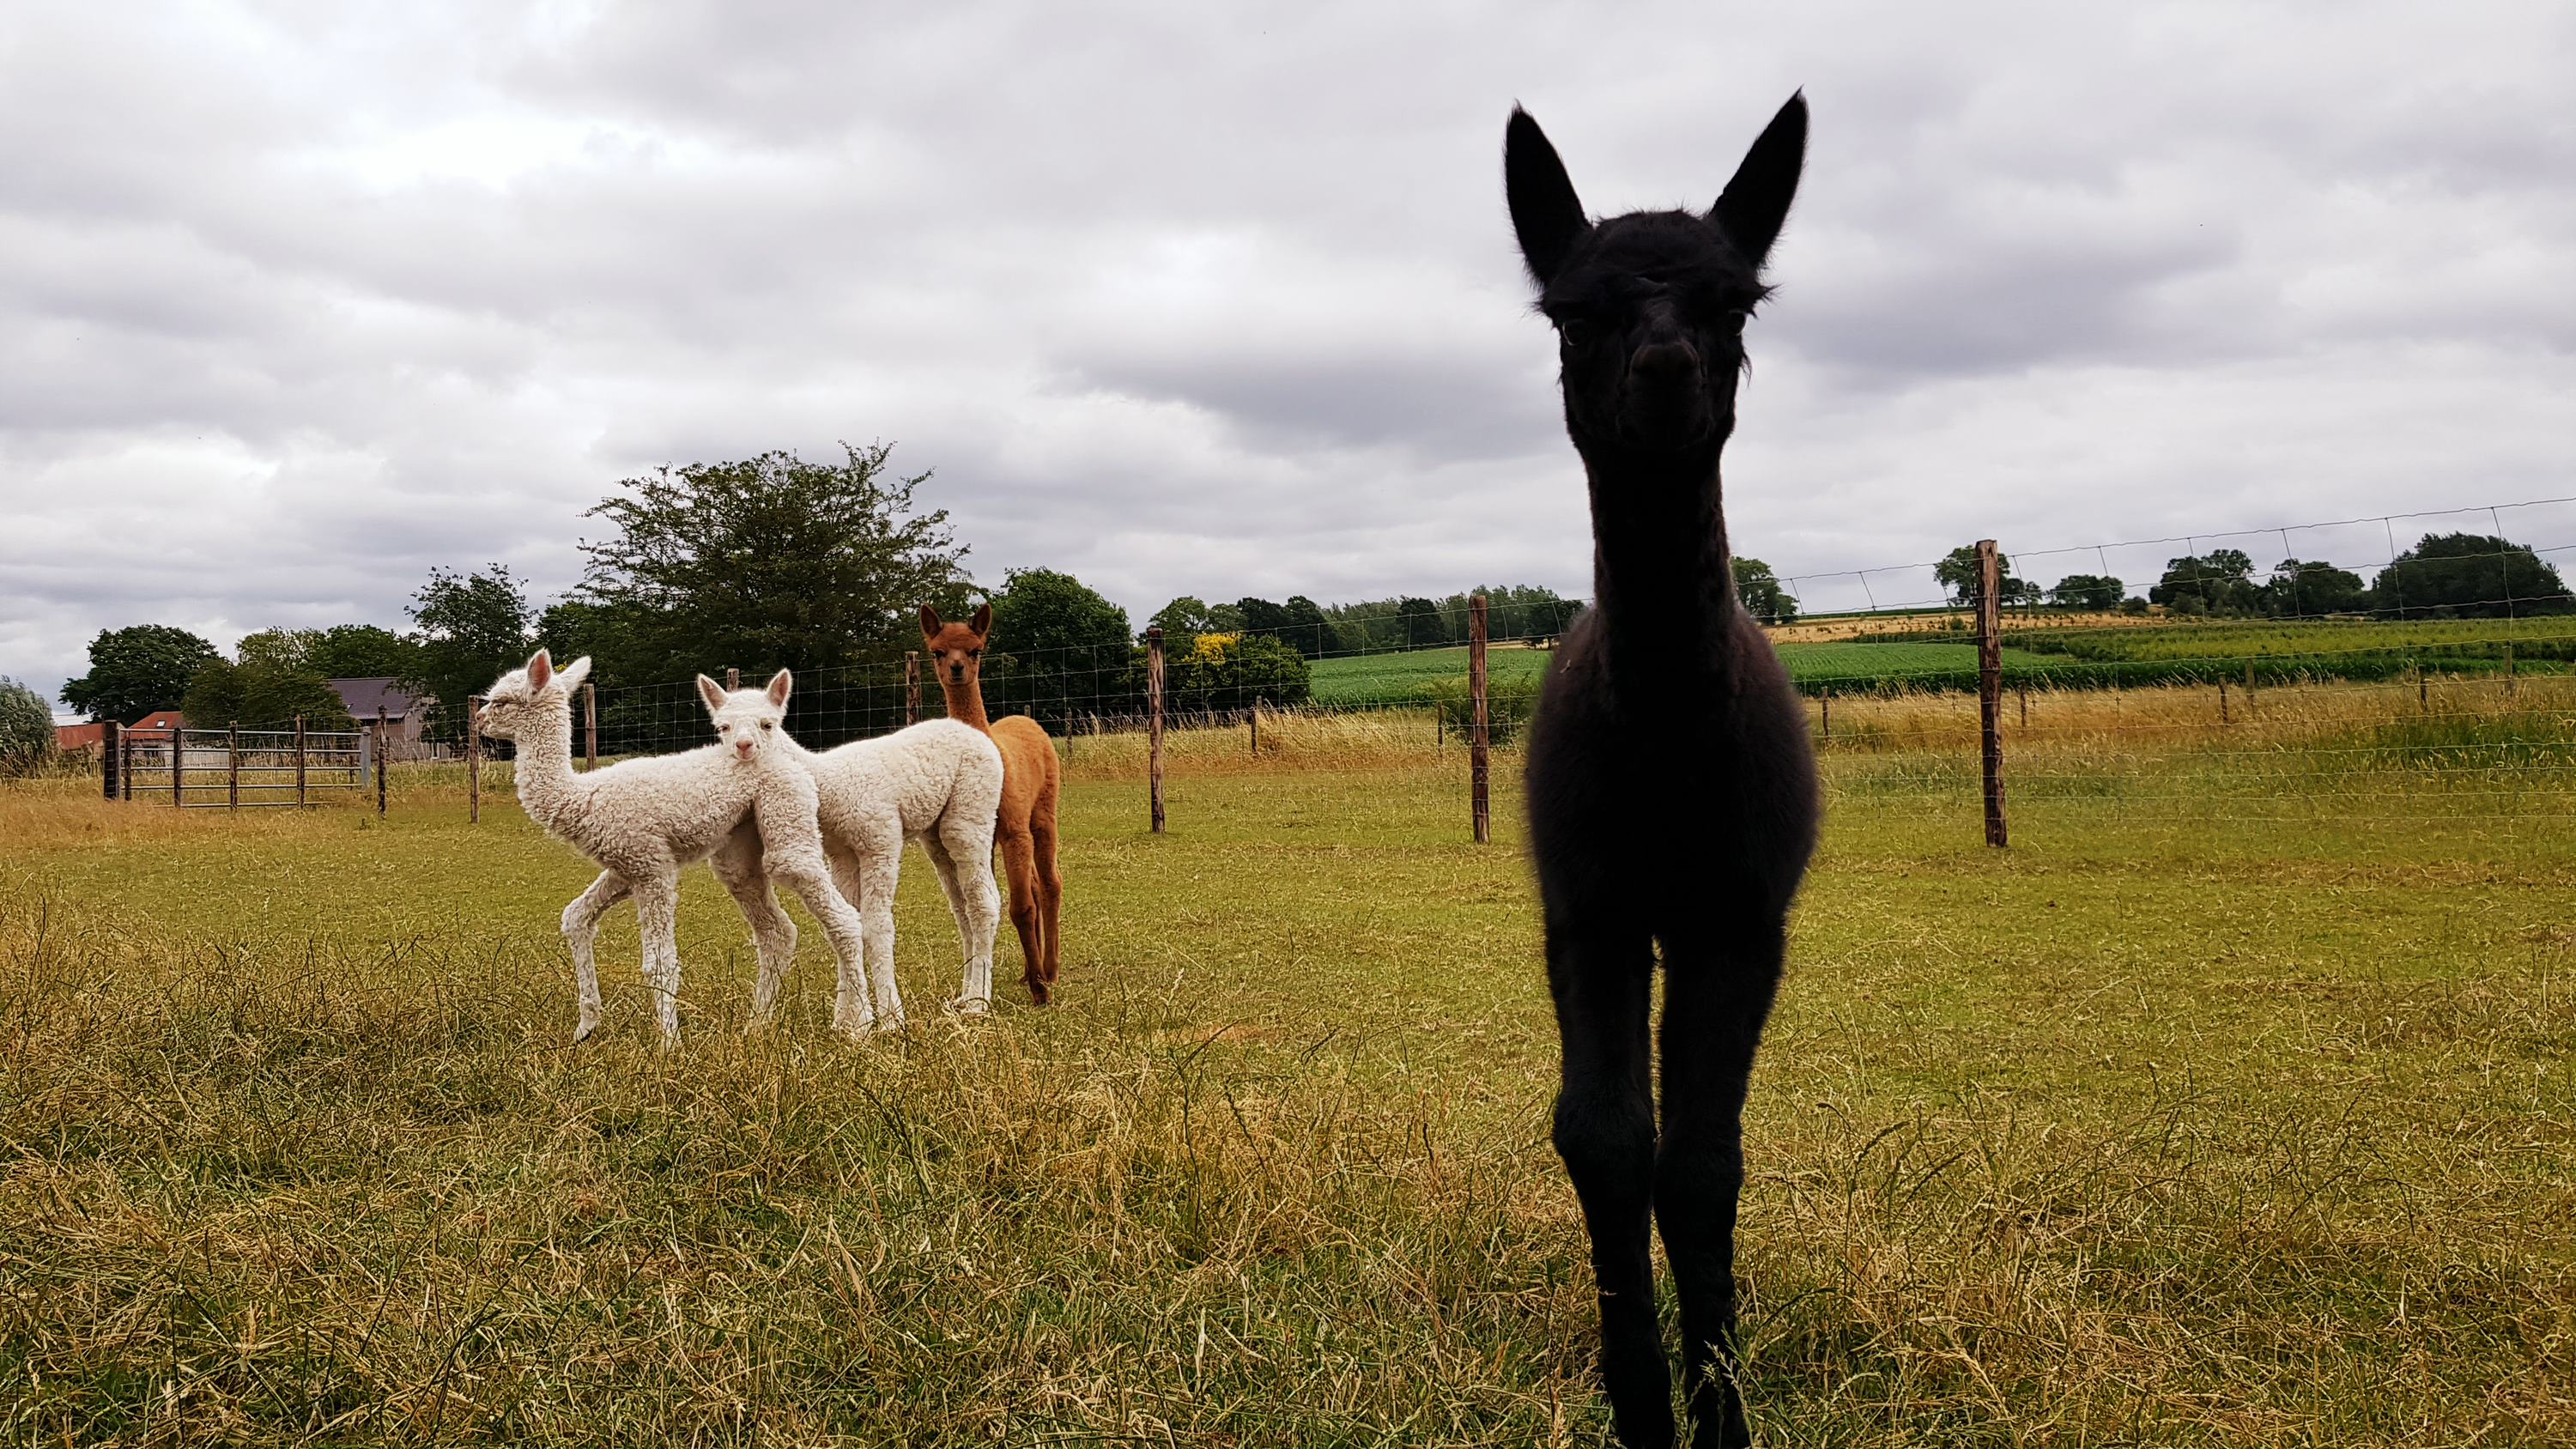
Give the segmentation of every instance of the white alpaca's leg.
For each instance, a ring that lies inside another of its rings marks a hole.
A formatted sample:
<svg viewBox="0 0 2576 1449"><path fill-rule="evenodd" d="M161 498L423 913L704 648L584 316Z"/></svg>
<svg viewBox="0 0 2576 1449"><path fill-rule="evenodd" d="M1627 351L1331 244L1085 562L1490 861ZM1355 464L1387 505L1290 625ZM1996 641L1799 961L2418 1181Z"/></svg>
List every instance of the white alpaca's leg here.
<svg viewBox="0 0 2576 1449"><path fill-rule="evenodd" d="M863 994L845 1006L841 998L852 995L864 965L865 940L862 920L833 879L840 872L827 854L817 817L814 789L810 781L800 776L765 793L758 807L760 841L768 875L790 886L822 924L836 956L837 971L835 1027L856 1034L872 1025L873 1012Z"/></svg>
<svg viewBox="0 0 2576 1449"><path fill-rule="evenodd" d="M578 1014L574 1042L585 1040L600 1024L602 1009L596 969L594 947L597 924L606 911L629 894L628 883L614 871L605 871L563 911L559 925L572 954L575 972Z"/></svg>
<svg viewBox="0 0 2576 1449"><path fill-rule="evenodd" d="M664 1049L676 1046L679 1037L677 1000L682 969L676 941L677 878L675 873L651 879L632 881L643 945L643 972L654 1003Z"/></svg>
<svg viewBox="0 0 2576 1449"><path fill-rule="evenodd" d="M859 892L851 898L857 907L864 941L868 982L881 1030L898 1029L906 1023L895 968L896 933L893 908L899 877L903 839L899 821L887 820L870 829L865 839L851 841Z"/></svg>
<svg viewBox="0 0 2576 1449"><path fill-rule="evenodd" d="M960 934L964 965L961 993L952 1005L962 1013L979 1014L990 1009L994 943L1000 914L999 894L992 875L990 834L972 824L943 819L935 834L924 839L925 849L942 878Z"/></svg>
<svg viewBox="0 0 2576 1449"><path fill-rule="evenodd" d="M736 901L752 930L759 964L748 1029L755 1029L771 1021L782 985L792 965L798 932L794 922L780 906L767 871L760 832L751 821L739 826L710 861L714 872Z"/></svg>

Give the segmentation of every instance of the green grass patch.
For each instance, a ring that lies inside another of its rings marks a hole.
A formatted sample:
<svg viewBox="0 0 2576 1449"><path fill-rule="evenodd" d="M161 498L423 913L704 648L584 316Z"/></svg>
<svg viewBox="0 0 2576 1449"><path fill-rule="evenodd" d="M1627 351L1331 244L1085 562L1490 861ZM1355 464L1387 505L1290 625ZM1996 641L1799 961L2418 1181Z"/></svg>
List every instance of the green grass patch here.
<svg viewBox="0 0 2576 1449"><path fill-rule="evenodd" d="M753 965L740 919L703 871L684 884L685 1044L654 1051L627 910L603 932L604 1035L570 1049L571 983L553 921L589 871L501 801L470 827L457 800L415 791L388 821L345 810L239 819L0 791L0 1387L11 1438L32 1443L1602 1444L1607 1423L1591 1379L1593 1302L1580 1215L1545 1136L1557 1056L1507 756L1494 848L1468 844L1463 759L1435 766L1173 777L1170 835L1148 835L1139 785L1074 779L1065 790L1065 1004L959 1025L930 1012L958 971L945 905L916 853L896 909L914 1034L853 1048L827 1033L830 961L810 925L779 1029L741 1036ZM2226 756L2060 763L2015 787L2014 850L1982 849L1971 755L1828 755L1831 816L1752 1093L1742 1234L1747 1398L1766 1445L2546 1445L2576 1434L2576 936L2564 919L2576 872L2564 789L2499 806L2424 782L2402 763L2322 789L2234 776Z"/></svg>

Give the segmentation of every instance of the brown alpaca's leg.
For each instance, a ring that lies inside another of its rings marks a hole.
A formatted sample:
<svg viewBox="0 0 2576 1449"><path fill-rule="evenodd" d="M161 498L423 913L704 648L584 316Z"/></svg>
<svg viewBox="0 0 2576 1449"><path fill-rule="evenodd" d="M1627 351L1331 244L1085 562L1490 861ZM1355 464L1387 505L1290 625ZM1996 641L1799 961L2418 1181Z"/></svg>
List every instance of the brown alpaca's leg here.
<svg viewBox="0 0 2576 1449"><path fill-rule="evenodd" d="M1041 892L1039 907L1044 957L1042 979L1050 991L1057 978L1060 961L1060 915L1062 886L1058 863L1054 800L1051 795L1041 800L1032 820L1031 835L1037 881Z"/></svg>
<svg viewBox="0 0 2576 1449"><path fill-rule="evenodd" d="M1009 911L1023 951L1024 977L1034 1003L1045 1004L1049 998L1043 978L1043 943L1038 934L1039 910L1034 854L1030 835L1024 829L996 837L1009 883Z"/></svg>

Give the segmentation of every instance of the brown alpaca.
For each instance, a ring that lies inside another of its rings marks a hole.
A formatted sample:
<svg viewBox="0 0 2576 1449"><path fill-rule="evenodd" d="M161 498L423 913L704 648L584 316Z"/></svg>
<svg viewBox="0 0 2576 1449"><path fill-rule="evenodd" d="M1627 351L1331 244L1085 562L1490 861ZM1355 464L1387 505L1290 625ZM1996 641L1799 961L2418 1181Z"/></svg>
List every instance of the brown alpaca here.
<svg viewBox="0 0 2576 1449"><path fill-rule="evenodd" d="M1057 812L1061 767L1052 739L1037 721L1023 714L988 722L980 688L980 662L992 618L987 603L967 623L946 623L926 604L920 611L921 630L951 718L984 730L999 748L1006 770L995 833L1009 883L1010 915L1022 945L1025 981L1034 1004L1048 1004L1059 966L1061 882L1057 861Z"/></svg>

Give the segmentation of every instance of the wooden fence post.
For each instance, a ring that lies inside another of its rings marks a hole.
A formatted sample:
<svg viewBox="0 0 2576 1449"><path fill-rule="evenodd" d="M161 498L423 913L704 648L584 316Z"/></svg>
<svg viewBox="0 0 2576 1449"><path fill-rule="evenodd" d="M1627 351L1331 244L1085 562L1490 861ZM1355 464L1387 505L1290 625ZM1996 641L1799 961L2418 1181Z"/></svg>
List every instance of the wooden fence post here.
<svg viewBox="0 0 2576 1449"><path fill-rule="evenodd" d="M1488 696L1488 599L1480 592L1469 598L1469 682L1472 712L1470 742L1471 766L1471 802L1473 837L1478 845L1490 843L1489 757L1490 723Z"/></svg>
<svg viewBox="0 0 2576 1449"><path fill-rule="evenodd" d="M1976 617L1978 636L1984 811L1986 844L2000 848L2008 845L2000 722L2000 560L1995 540L1987 539L1976 542L1979 582Z"/></svg>
<svg viewBox="0 0 2576 1449"><path fill-rule="evenodd" d="M483 697L470 695L467 700L466 739L466 755L469 801L469 823L479 823L481 747L480 743L479 712Z"/></svg>
<svg viewBox="0 0 2576 1449"><path fill-rule="evenodd" d="M386 706L380 702L375 722L374 751L375 782L379 817L383 817L387 811L387 776L388 716Z"/></svg>
<svg viewBox="0 0 2576 1449"><path fill-rule="evenodd" d="M595 686L585 679L582 688L585 724L585 770L595 770L597 766L597 749L598 727Z"/></svg>
<svg viewBox="0 0 2576 1449"><path fill-rule="evenodd" d="M2225 725L2230 724L2229 695L2228 681L2222 675L2217 682L2219 698L2221 723Z"/></svg>
<svg viewBox="0 0 2576 1449"><path fill-rule="evenodd" d="M1163 794L1163 731L1165 668L1161 627L1153 626L1147 630L1147 694L1149 750L1149 788L1151 831L1156 834L1165 833L1166 815Z"/></svg>
<svg viewBox="0 0 2576 1449"><path fill-rule="evenodd" d="M239 804L239 782L240 768L237 721L228 722L227 738L228 808L237 809Z"/></svg>
<svg viewBox="0 0 2576 1449"><path fill-rule="evenodd" d="M102 765L104 798L111 800L119 799L120 782L127 774L127 762L122 753L126 745L119 722L111 719L104 723L102 733Z"/></svg>
<svg viewBox="0 0 2576 1449"><path fill-rule="evenodd" d="M1249 736L1249 753L1257 758L1259 751L1259 727L1260 715L1266 701L1257 697L1248 716Z"/></svg>
<svg viewBox="0 0 2576 1449"><path fill-rule="evenodd" d="M920 656L918 651L907 650L905 654L905 720L907 728L919 721L921 712L921 695L919 670Z"/></svg>
<svg viewBox="0 0 2576 1449"><path fill-rule="evenodd" d="M296 804L300 807L307 804L307 735L305 718L301 714L294 716L294 739Z"/></svg>
<svg viewBox="0 0 2576 1449"><path fill-rule="evenodd" d="M2026 730L2028 723L2029 688L2026 684L2017 687L2019 718L2018 722L2020 727Z"/></svg>
<svg viewBox="0 0 2576 1449"><path fill-rule="evenodd" d="M2249 718L2254 710L2256 690L2256 672L2254 660L2249 657L2245 663L2245 676L2243 684Z"/></svg>
<svg viewBox="0 0 2576 1449"><path fill-rule="evenodd" d="M171 745L173 801L174 807L182 806L184 799L184 729L180 723L175 722L167 729Z"/></svg>
<svg viewBox="0 0 2576 1449"><path fill-rule="evenodd" d="M2429 698L2428 673L2420 662L2415 667L2419 693L2419 713L2429 713Z"/></svg>
<svg viewBox="0 0 2576 1449"><path fill-rule="evenodd" d="M2513 698L2516 692L2516 676L2513 644L2511 640L2506 640L2503 647L2503 655L2505 679L2505 694L2508 699ZM114 729L112 723L109 728Z"/></svg>
<svg viewBox="0 0 2576 1449"><path fill-rule="evenodd" d="M1827 741L1831 739L1830 716L1830 693L1824 693L1819 695L1822 738Z"/></svg>

